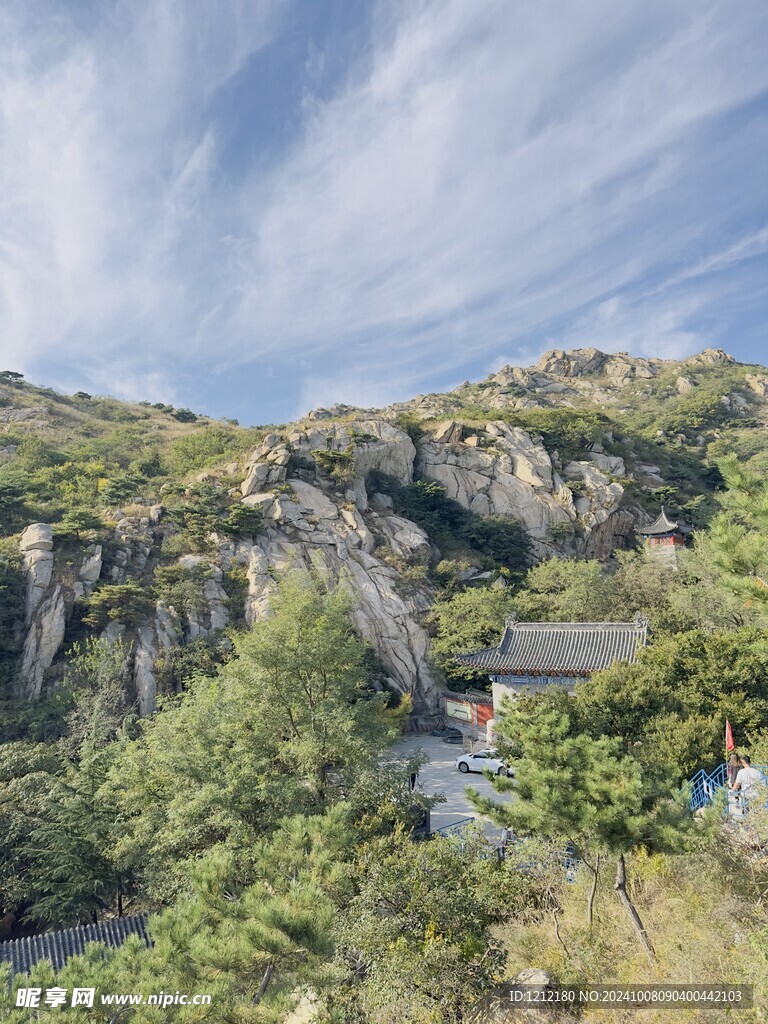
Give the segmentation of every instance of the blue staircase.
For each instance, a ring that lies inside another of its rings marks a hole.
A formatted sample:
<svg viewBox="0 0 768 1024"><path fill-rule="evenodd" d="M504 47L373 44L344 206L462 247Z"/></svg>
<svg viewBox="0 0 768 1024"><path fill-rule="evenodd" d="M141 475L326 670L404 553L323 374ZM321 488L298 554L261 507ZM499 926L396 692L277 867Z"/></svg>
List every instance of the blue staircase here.
<svg viewBox="0 0 768 1024"><path fill-rule="evenodd" d="M743 817L743 806L728 795L727 782L727 765L722 763L709 772L702 768L686 783L689 790L689 805L692 812L715 803L719 799L723 801L725 815L737 813ZM762 773L764 782L768 783L768 766L762 765L752 765Z"/></svg>
<svg viewBox="0 0 768 1024"><path fill-rule="evenodd" d="M723 762L710 772L702 768L687 782L690 789L690 796L689 803L691 810L695 811L714 802L718 796L726 792L726 766Z"/></svg>

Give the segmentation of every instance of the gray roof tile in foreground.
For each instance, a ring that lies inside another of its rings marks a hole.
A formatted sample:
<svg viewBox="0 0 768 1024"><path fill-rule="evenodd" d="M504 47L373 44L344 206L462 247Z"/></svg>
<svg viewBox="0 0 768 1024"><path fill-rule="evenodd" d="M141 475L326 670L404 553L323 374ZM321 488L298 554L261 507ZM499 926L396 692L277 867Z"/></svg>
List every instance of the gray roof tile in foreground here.
<svg viewBox="0 0 768 1024"><path fill-rule="evenodd" d="M28 973L39 961L49 960L57 971L73 956L83 953L88 942L100 942L112 947L121 946L129 936L136 935L149 946L151 942L146 929L147 915L140 914L105 920L99 923L75 927L17 939L0 942L0 963L10 963L12 974Z"/></svg>

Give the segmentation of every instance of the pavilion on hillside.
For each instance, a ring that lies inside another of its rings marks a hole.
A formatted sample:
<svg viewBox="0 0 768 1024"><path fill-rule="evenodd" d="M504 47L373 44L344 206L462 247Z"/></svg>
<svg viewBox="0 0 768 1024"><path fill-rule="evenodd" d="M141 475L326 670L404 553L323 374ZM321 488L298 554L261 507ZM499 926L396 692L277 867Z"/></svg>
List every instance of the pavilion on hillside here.
<svg viewBox="0 0 768 1024"><path fill-rule="evenodd" d="M644 538L644 547L647 554L652 557L667 560L676 566L676 550L684 546L686 536L692 532L690 527L678 521L670 520L663 505L661 511L656 520L649 525L636 531Z"/></svg>
<svg viewBox="0 0 768 1024"><path fill-rule="evenodd" d="M552 685L564 687L571 693L577 683L589 679L592 674L617 662L634 663L639 650L648 643L649 624L647 619L639 617L632 623L605 622L597 623L519 622L508 618L501 642L497 647L455 656L459 663L488 673L492 684L494 714L498 713L504 696L541 691Z"/></svg>

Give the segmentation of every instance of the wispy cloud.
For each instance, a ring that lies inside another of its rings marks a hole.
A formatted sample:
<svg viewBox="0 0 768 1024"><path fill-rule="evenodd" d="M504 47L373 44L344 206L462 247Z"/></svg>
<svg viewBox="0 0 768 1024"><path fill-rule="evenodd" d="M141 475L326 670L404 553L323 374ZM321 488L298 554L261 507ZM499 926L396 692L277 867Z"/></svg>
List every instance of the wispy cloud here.
<svg viewBox="0 0 768 1024"><path fill-rule="evenodd" d="M91 25L66 20L55 5L33 0L1 15L0 158L0 339L7 362L30 367L81 362L85 379L108 382L114 365L130 387L174 390L189 403L226 410L228 402L265 410L265 420L295 414L298 405L350 401L374 405L484 372L500 357L525 360L549 345L590 344L647 353L685 354L727 332L744 308L732 274L765 254L768 213L764 181L753 171L768 157L763 98L768 86L768 7L753 0L734 8L721 0L673 4L655 2L512 5L505 1L378 2L365 32L346 39L346 70L329 93L321 89L325 54L298 5L221 2L199 7L172 0L106 4ZM252 99L250 73L268 50L275 67L305 31L300 103L292 108L280 90L258 97L273 109L272 138L257 139L231 167L233 112ZM759 290L754 275L745 272L744 287Z"/></svg>

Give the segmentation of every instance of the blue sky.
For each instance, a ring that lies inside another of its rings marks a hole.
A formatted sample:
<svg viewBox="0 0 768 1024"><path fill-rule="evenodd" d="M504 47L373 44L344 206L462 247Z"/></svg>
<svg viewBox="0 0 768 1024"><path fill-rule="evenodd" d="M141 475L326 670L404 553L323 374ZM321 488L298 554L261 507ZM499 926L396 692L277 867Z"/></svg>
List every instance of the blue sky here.
<svg viewBox="0 0 768 1024"><path fill-rule="evenodd" d="M0 363L49 386L170 402L247 423L280 422L334 401L376 406L483 377L506 361L528 366L547 347L587 347L677 358L718 345L744 360L768 362L768 6L760 0L576 0L525 4L499 0L67 0L8 0L0 6Z"/></svg>

